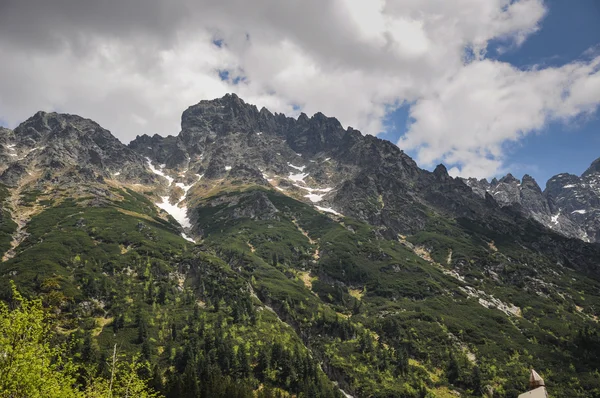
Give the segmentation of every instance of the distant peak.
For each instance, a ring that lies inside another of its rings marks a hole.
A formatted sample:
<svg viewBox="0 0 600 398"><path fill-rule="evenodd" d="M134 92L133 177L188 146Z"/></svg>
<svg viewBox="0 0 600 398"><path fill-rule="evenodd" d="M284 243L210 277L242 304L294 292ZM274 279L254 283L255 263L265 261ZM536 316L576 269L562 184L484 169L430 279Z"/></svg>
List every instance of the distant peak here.
<svg viewBox="0 0 600 398"><path fill-rule="evenodd" d="M245 103L237 94L233 93L227 93L220 99L223 101L239 103L245 104Z"/></svg>
<svg viewBox="0 0 600 398"><path fill-rule="evenodd" d="M260 110L260 114L262 115L269 116L273 116L273 113L265 107L262 107Z"/></svg>
<svg viewBox="0 0 600 398"><path fill-rule="evenodd" d="M299 115L298 120L299 121L308 122L310 120L307 115L303 112Z"/></svg>
<svg viewBox="0 0 600 398"><path fill-rule="evenodd" d="M15 130L16 133L19 133L30 128L31 128L39 132L43 132L51 130L57 126L61 124L62 115L55 113L48 113L43 111L39 111L18 126Z"/></svg>
<svg viewBox="0 0 600 398"><path fill-rule="evenodd" d="M500 182L503 183L519 183L520 181L514 177L511 173L508 173L508 174L500 179Z"/></svg>
<svg viewBox="0 0 600 398"><path fill-rule="evenodd" d="M204 107L225 106L227 107L235 105L240 106L251 106L250 104L246 104L237 94L233 93L228 93L223 96L219 98L208 99L204 99L200 101L195 105L191 105L188 109L200 108Z"/></svg>
<svg viewBox="0 0 600 398"><path fill-rule="evenodd" d="M586 176L592 174L600 173L600 158L599 158L592 162L592 163L588 169L582 174L582 176Z"/></svg>
<svg viewBox="0 0 600 398"><path fill-rule="evenodd" d="M324 114L321 112L316 112L310 120L314 122L333 125L337 128L342 128L342 126L338 119L334 117L329 117Z"/></svg>
<svg viewBox="0 0 600 398"><path fill-rule="evenodd" d="M438 179L449 179L449 175L447 171L447 168L442 164L438 164L434 170L433 173Z"/></svg>
<svg viewBox="0 0 600 398"><path fill-rule="evenodd" d="M522 179L522 187L532 189L536 191L542 193L541 188L534 178L531 176L527 174L525 174Z"/></svg>

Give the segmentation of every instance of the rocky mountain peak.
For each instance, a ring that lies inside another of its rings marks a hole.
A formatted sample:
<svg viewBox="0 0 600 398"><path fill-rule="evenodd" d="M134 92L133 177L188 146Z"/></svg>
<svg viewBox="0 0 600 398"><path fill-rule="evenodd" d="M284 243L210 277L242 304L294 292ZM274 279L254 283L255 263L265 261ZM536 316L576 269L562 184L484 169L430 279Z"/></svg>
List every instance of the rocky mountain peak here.
<svg viewBox="0 0 600 398"><path fill-rule="evenodd" d="M548 192L562 189L565 185L566 186L577 184L580 182L580 177L576 175L567 173L562 173L557 175L550 178L547 182L546 187L546 191Z"/></svg>
<svg viewBox="0 0 600 398"><path fill-rule="evenodd" d="M338 130L343 128L341 124L337 118L333 117L329 117L320 112L316 112L310 119L310 123L311 122L313 126L325 126L327 125L334 129Z"/></svg>
<svg viewBox="0 0 600 398"><path fill-rule="evenodd" d="M25 135L34 132L40 135L43 135L52 132L57 132L63 130L68 127L71 127L82 132L87 132L102 129L97 123L92 120L76 115L66 114L53 112L49 113L42 111L38 111L35 115L31 117L14 129L16 136Z"/></svg>
<svg viewBox="0 0 600 398"><path fill-rule="evenodd" d="M592 163L588 169L582 174L582 177L586 177L591 175L594 174L600 174L600 158L599 158L592 162Z"/></svg>
<svg viewBox="0 0 600 398"><path fill-rule="evenodd" d="M437 165L433 172L434 175L437 179L442 180L446 180L451 179L451 178L448 173L447 168L442 164L438 164L440 165Z"/></svg>
<svg viewBox="0 0 600 398"><path fill-rule="evenodd" d="M549 179L543 192L531 175L524 175L521 182L509 174L499 180L494 179L490 184L472 179L465 180L466 184L477 194L482 197L488 192L500 206L515 206L522 214L535 220L549 228L566 236L582 239L586 241L598 241L600 237L600 177L598 176L600 168L600 159L598 159L580 176L563 172Z"/></svg>
<svg viewBox="0 0 600 398"><path fill-rule="evenodd" d="M87 170L79 174L78 179L88 177L92 181L104 178L110 178L114 175L124 178L144 179L148 174L143 159L124 145L108 131L92 120L75 115L56 113L48 113L40 111L14 129L11 140L0 142L2 149L0 153L8 155L5 169L1 169L0 181L12 186L18 184L22 179L43 171L43 177L38 184L62 178L68 175L70 169Z"/></svg>
<svg viewBox="0 0 600 398"><path fill-rule="evenodd" d="M303 112L302 111L298 117L297 121L302 124L307 124L310 122L310 118Z"/></svg>
<svg viewBox="0 0 600 398"><path fill-rule="evenodd" d="M514 183L518 184L521 182L516 178L510 173L509 172L506 176L502 177L499 181L501 183L510 184L514 184Z"/></svg>
<svg viewBox="0 0 600 398"><path fill-rule="evenodd" d="M526 187L540 192L541 193L542 191L539 185L533 177L528 174L525 174L522 179L521 183L524 188Z"/></svg>
<svg viewBox="0 0 600 398"><path fill-rule="evenodd" d="M62 115L55 113L47 113L43 111L38 111L31 117L24 122L19 125L14 131L20 134L25 134L29 130L34 130L39 133L47 132L56 128L61 125L64 125L66 117Z"/></svg>

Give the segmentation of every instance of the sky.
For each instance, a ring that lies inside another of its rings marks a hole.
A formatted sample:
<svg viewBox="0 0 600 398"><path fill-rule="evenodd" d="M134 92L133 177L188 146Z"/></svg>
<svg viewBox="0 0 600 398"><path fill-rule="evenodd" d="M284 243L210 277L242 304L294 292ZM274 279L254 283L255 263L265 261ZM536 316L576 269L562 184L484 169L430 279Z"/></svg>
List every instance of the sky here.
<svg viewBox="0 0 600 398"><path fill-rule="evenodd" d="M579 174L600 154L600 123L598 112L600 101L600 3L596 0L293 0L221 0L115 0L93 1L69 0L0 0L0 124L13 128L39 110L65 112L92 118L126 143L140 134L178 134L181 111L201 100L220 97L233 91L247 102L292 116L321 112L338 118L342 124L393 141L427 170L443 162L454 176L489 178L511 172L519 178L528 172L542 184L551 176L564 171Z"/></svg>

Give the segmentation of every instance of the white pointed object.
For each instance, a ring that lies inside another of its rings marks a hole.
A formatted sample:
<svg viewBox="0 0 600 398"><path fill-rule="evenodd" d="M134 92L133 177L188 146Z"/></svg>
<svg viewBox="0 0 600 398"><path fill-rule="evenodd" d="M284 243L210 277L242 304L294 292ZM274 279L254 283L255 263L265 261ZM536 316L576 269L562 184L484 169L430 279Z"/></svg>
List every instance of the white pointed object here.
<svg viewBox="0 0 600 398"><path fill-rule="evenodd" d="M545 384L543 378L533 369L531 369L529 384L530 384L530 388L536 388L541 386L545 386Z"/></svg>
<svg viewBox="0 0 600 398"><path fill-rule="evenodd" d="M518 398L548 398L548 396L543 378L538 374L535 370L531 369L529 383L530 391L526 392L527 393L520 394Z"/></svg>

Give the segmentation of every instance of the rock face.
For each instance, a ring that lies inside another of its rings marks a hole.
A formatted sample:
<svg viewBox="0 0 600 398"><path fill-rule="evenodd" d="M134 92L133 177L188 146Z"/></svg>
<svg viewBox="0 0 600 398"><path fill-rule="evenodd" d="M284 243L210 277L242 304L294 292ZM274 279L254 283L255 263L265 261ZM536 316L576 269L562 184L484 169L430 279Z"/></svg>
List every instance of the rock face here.
<svg viewBox="0 0 600 398"><path fill-rule="evenodd" d="M285 193L320 207L362 220L379 227L382 234L391 237L420 230L426 221L428 208L456 217L485 218L491 214L501 218L506 217L496 204L480 198L459 179L451 178L442 165L432 173L418 168L415 162L395 145L372 136L364 136L353 128L344 129L337 119L318 113L311 117L304 114L295 119L247 104L236 95L232 94L212 101L203 101L187 109L182 116L181 131L177 137L139 136L129 144L130 148L155 163L163 164L167 173L182 173L202 175L204 181L232 180L243 174L246 181L251 178L256 185L266 182Z"/></svg>
<svg viewBox="0 0 600 398"><path fill-rule="evenodd" d="M487 193L491 194L499 205L503 207L512 206L518 208L521 213L539 222L549 228L566 236L581 239L587 242L600 242L600 159L598 159L580 176L564 173L552 177L546 184L546 188L543 192L533 178L526 174L521 182L509 174L498 181L494 179L490 184L485 180L466 179L465 183L477 194L482 197Z"/></svg>
<svg viewBox="0 0 600 398"><path fill-rule="evenodd" d="M73 115L39 112L18 126L14 131L3 129L0 133L0 159L4 160L1 167L0 182L10 186L15 186L26 177L41 173L40 181L57 181L65 174L71 173L76 182L101 180L105 178L117 178L127 180L153 180L153 174L149 172L143 158L123 144L109 132L91 120Z"/></svg>
<svg viewBox="0 0 600 398"><path fill-rule="evenodd" d="M431 212L456 219L463 218L476 221L492 229L515 222L515 214L524 215L563 235L593 242L600 240L600 160L595 161L581 177L565 174L552 177L544 193L532 177L525 175L521 182L510 174L496 181L451 178L442 164L432 172L418 168L415 162L394 144L343 126L336 119L318 113L311 117L302 114L297 118L290 118L246 103L233 93L218 99L200 102L184 111L181 120L181 130L177 136L139 136L127 146L93 121L72 115L39 112L13 130L0 129L0 183L14 187L31 180L40 185L51 183L78 186L85 182L103 183L109 181L147 186L159 196L185 213L187 197L203 195L191 188L201 181L203 193L228 185L257 185L272 188L325 210L359 219L377 227L383 236L394 239L399 234L411 234L423 229ZM191 207L198 201L189 200Z"/></svg>

